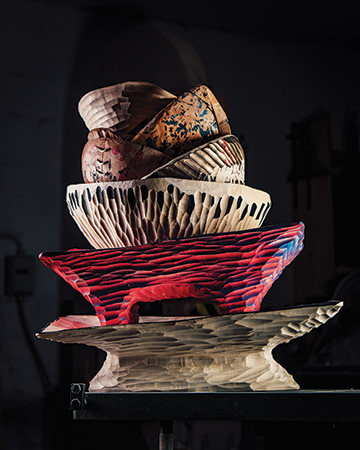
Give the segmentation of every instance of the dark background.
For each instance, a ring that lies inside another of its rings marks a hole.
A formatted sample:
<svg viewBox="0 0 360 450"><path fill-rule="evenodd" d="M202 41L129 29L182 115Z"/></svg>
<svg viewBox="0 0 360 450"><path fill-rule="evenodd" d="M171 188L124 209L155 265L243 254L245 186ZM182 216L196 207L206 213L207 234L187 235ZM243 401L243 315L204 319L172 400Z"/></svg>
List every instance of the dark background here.
<svg viewBox="0 0 360 450"><path fill-rule="evenodd" d="M273 205L266 222L272 224L303 220L306 226L305 250L277 281L263 302L264 310L334 299L345 300L343 311L322 330L300 339L278 351L278 358L304 387L357 388L359 383L360 361L358 349L359 293L357 228L359 161L358 113L360 105L360 26L356 4L317 2L262 2L224 1L214 5L204 1L193 2L97 0L51 1L13 0L2 4L0 19L1 51L0 68L1 90L0 235L0 448L9 449L75 448L82 432L82 447L90 448L89 437L99 434L89 428L74 428L67 410L69 383L88 382L96 372L104 356L95 350L36 340L34 334L59 315L90 312L89 305L36 259L39 253L89 246L66 210L65 191L67 185L82 182L79 158L88 132L77 110L78 100L90 90L128 80L151 81L176 94L201 83L206 84L221 102L228 116L233 133L240 138L246 152L246 184L271 193ZM28 295L6 294L6 257L29 256L34 286ZM152 446L156 428L146 423L142 430ZM237 427L234 440L223 443L224 448L239 448ZM205 448L222 448L216 439Z"/></svg>

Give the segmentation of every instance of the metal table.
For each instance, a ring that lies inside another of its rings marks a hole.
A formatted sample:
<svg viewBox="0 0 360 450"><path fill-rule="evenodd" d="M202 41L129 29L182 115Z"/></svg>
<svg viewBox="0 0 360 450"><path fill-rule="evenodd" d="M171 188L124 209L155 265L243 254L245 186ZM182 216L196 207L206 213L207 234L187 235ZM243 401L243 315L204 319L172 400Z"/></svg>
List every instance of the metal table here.
<svg viewBox="0 0 360 450"><path fill-rule="evenodd" d="M327 422L336 423L349 422L353 423L360 422L360 390L298 390L239 392L217 392L201 393L183 392L179 393L155 392L98 393L86 392L84 384L73 383L71 387L70 404L74 420L79 421L160 421L161 425L159 444L159 449L172 449L172 421L213 420L237 420L243 422Z"/></svg>
<svg viewBox="0 0 360 450"><path fill-rule="evenodd" d="M72 384L71 391L70 408L73 412L73 420L161 420L211 420L280 421L337 421L360 421L360 390L297 390L244 392L178 393L155 392L119 393L96 393L86 392L84 384Z"/></svg>

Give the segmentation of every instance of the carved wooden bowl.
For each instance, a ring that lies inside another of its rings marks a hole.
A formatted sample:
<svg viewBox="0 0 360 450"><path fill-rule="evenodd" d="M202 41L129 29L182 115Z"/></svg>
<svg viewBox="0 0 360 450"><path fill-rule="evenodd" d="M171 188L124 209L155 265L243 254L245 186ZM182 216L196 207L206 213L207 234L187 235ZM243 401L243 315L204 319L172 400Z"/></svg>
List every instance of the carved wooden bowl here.
<svg viewBox="0 0 360 450"><path fill-rule="evenodd" d="M91 303L103 326L138 322L145 305L147 311L156 302L164 315L185 314L185 305L178 304L174 311L174 302L181 303L187 300L193 304L198 303L202 311L210 309L215 313L225 314L258 311L265 295L282 272L303 249L304 224L300 222L288 225L263 227L255 229L226 233L218 233L172 240L166 240L144 245L104 249L79 249L62 252L42 253L39 258L46 266L53 270Z"/></svg>
<svg viewBox="0 0 360 450"><path fill-rule="evenodd" d="M107 128L117 134L130 137L132 132L136 133L135 129L145 121L148 121L163 108L176 98L176 96L156 85L147 82L129 81L93 90L84 95L80 100L78 104L79 113L89 130L100 128Z"/></svg>
<svg viewBox="0 0 360 450"><path fill-rule="evenodd" d="M245 184L245 154L237 137L233 135L226 135L191 150L183 155L173 159L164 165L156 169L149 174L142 177L145 179L149 178L170 177L208 181L228 182L241 184Z"/></svg>
<svg viewBox="0 0 360 450"><path fill-rule="evenodd" d="M139 245L166 239L173 239L188 236L241 230L260 227L264 220L271 206L271 201L268 193L242 185L168 178L154 178L154 179L99 183L86 183L68 186L66 195L69 212L88 241L95 248L108 248Z"/></svg>
<svg viewBox="0 0 360 450"><path fill-rule="evenodd" d="M153 117L134 137L131 141L162 151L172 157L177 157L186 152L218 137L231 134L231 130L228 119L225 112L212 92L207 86L201 85L187 91L174 100Z"/></svg>
<svg viewBox="0 0 360 450"><path fill-rule="evenodd" d="M282 310L219 316L155 323L145 323L111 326L90 326L98 323L96 317L75 316L62 318L36 335L40 338L58 342L83 344L96 347L106 352L106 359L102 367L90 383L89 390L102 392L141 391L243 391L296 389L300 387L290 374L272 358L272 351L278 345L299 337L324 324L331 318L337 314L342 306L342 302L329 302L321 305L313 305ZM73 330L75 324L81 326Z"/></svg>

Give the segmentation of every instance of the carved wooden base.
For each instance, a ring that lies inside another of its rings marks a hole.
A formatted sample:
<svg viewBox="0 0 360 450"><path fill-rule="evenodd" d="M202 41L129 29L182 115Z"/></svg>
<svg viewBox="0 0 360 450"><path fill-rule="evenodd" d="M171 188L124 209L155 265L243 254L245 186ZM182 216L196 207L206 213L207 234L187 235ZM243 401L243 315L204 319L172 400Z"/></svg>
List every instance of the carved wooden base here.
<svg viewBox="0 0 360 450"><path fill-rule="evenodd" d="M66 343L79 343L97 347L107 353L106 359L101 369L92 380L89 387L90 391L112 392L129 391L226 391L296 389L300 387L288 372L272 358L272 350L278 345L299 337L324 323L338 312L342 306L342 302L331 302L322 304L274 311L229 315L163 322L144 323L112 326L56 330L53 324L37 335L39 338Z"/></svg>

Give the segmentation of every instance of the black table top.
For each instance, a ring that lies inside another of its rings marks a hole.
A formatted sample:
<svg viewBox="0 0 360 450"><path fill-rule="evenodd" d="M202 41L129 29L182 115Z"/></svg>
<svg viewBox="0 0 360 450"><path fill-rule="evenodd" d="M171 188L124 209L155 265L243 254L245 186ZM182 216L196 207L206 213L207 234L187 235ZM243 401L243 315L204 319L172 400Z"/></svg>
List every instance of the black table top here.
<svg viewBox="0 0 360 450"><path fill-rule="evenodd" d="M122 421L187 420L229 420L252 421L320 421L349 422L360 421L360 390L292 390L241 392L144 392L104 393L86 392L85 385L73 383L71 387L70 404L74 420L118 420Z"/></svg>

